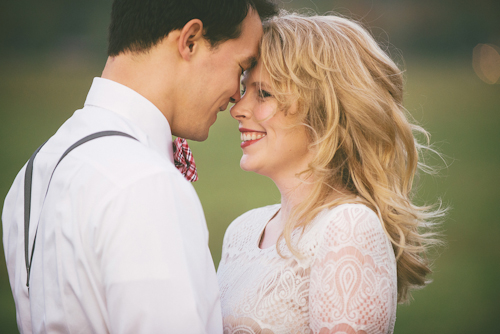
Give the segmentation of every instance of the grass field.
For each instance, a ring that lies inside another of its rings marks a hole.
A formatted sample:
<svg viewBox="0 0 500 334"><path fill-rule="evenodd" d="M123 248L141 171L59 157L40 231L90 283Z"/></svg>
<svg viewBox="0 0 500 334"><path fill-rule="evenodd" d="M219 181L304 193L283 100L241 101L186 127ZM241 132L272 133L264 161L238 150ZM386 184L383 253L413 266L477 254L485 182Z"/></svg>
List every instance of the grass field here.
<svg viewBox="0 0 500 334"><path fill-rule="evenodd" d="M439 250L434 266L433 283L424 289L414 293L414 301L409 305L399 306L395 333L415 334L428 333L452 334L469 333L500 333L500 323L497 319L500 308L500 211L499 199L500 169L500 85L487 85L476 77L468 60L440 59L407 59L407 82L406 105L418 122L431 132L436 148L446 156L449 167L443 169L438 177L423 176L419 185L419 202L434 202L439 196L451 209L443 227L447 245ZM16 174L35 149L52 134L74 111L82 106L93 76L99 76L102 64L73 66L31 65L20 63L0 66L0 197L3 208L3 200ZM225 111L211 130L209 139L203 143L191 143L201 179L194 184L204 208L210 232L210 245L216 267L219 261L224 231L232 220L249 209L279 202L279 193L269 179L239 170L240 151L237 124ZM0 260L0 333L17 333L14 308L3 256Z"/></svg>

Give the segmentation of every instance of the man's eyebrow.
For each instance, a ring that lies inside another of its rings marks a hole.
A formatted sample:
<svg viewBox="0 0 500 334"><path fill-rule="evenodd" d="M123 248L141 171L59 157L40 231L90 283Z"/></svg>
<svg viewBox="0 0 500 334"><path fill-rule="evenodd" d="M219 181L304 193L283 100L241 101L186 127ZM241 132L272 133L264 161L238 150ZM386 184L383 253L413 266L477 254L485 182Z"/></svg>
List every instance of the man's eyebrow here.
<svg viewBox="0 0 500 334"><path fill-rule="evenodd" d="M255 56L251 56L244 60L242 64L244 66L245 70L250 70L256 66L258 62L257 58Z"/></svg>

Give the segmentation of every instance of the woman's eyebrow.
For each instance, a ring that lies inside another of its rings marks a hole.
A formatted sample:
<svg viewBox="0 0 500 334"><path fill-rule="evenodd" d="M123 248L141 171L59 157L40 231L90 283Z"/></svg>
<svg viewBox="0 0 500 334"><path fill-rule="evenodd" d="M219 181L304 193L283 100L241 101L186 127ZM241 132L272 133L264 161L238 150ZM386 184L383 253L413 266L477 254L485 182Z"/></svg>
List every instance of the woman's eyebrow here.
<svg viewBox="0 0 500 334"><path fill-rule="evenodd" d="M262 88L266 89L270 89L270 86L264 82L260 81L251 81L249 84L248 81L246 78L243 78L239 83L245 87L252 86L259 88L257 89L262 89Z"/></svg>
<svg viewBox="0 0 500 334"><path fill-rule="evenodd" d="M270 87L266 82L260 81L255 81L251 83L253 85L259 88L260 89L264 88L265 89L269 89Z"/></svg>
<svg viewBox="0 0 500 334"><path fill-rule="evenodd" d="M255 56L251 56L247 58L242 62L243 67L245 70L246 71L253 69L257 64L258 62L257 58Z"/></svg>

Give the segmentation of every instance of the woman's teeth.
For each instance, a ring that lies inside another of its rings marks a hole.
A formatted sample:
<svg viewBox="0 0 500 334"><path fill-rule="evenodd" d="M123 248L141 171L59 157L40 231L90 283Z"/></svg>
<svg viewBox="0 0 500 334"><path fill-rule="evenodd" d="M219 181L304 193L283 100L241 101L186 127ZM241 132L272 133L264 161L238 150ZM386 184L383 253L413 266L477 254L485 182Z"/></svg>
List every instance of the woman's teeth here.
<svg viewBox="0 0 500 334"><path fill-rule="evenodd" d="M241 141L245 141L261 139L262 138L267 135L265 133L257 132L242 132L241 135Z"/></svg>

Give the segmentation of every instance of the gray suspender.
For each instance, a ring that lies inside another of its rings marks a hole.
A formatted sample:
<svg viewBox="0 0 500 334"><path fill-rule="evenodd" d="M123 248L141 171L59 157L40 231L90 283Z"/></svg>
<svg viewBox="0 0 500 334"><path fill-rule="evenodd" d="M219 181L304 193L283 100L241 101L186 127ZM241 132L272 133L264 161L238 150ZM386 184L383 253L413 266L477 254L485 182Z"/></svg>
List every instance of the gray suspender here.
<svg viewBox="0 0 500 334"><path fill-rule="evenodd" d="M29 282L31 267L35 246L38 225L37 224L34 240L33 242L31 256L29 256L29 230L30 222L31 200L33 166L33 164L36 156L45 143L44 143L35 151L29 160L25 173L24 196L24 237L25 259L27 274L27 280L26 285L29 290ZM137 140L137 139L128 134L118 131L103 131L92 134L81 139L68 148L63 154L55 166L48 183L45 196L46 198L52 177L54 174L55 170L64 157L75 148L91 140L102 137L109 136L122 136Z"/></svg>

